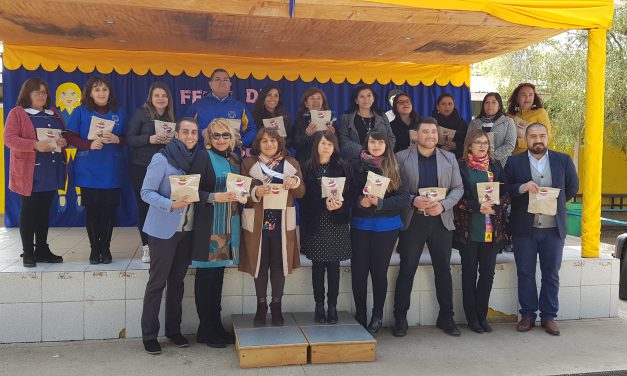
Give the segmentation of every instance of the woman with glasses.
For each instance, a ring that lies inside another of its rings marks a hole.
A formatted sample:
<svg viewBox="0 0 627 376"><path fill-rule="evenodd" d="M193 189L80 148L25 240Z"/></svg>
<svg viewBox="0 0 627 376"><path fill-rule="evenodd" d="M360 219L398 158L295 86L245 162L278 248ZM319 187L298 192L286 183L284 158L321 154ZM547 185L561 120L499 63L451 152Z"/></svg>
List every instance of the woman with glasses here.
<svg viewBox="0 0 627 376"><path fill-rule="evenodd" d="M242 146L249 148L251 146L256 134L256 128L254 120L245 104L235 99L232 95L231 89L232 85L229 73L225 69L219 68L213 71L209 79L210 92L206 97L194 102L185 115L196 119L198 123L200 132L207 128L211 121L217 118L227 118L232 127L239 122L239 134L236 141L236 148Z"/></svg>
<svg viewBox="0 0 627 376"><path fill-rule="evenodd" d="M10 149L9 182L9 189L20 196L20 207L19 226L23 249L22 260L24 267L35 267L37 262L59 263L64 259L52 253L47 243L50 209L56 190L64 188L65 178L65 148L67 144L64 136L54 137L66 129L61 114L52 107L47 83L39 78L30 78L24 82L19 92L16 106L8 114L5 126L4 135L5 145ZM37 136L43 133L46 138L48 133L53 137L49 140Z"/></svg>
<svg viewBox="0 0 627 376"><path fill-rule="evenodd" d="M505 222L507 195L507 182L500 162L492 156L488 134L482 130L472 130L466 138L464 145L464 157L459 163L464 189L464 195L455 208L455 222L454 243L458 244L462 263L462 284L464 309L469 329L477 333L491 332L492 328L487 321L488 304L492 286L497 255L500 248ZM499 204L484 195L479 200L477 183L494 182L499 185ZM477 271L480 275L477 281Z"/></svg>
<svg viewBox="0 0 627 376"><path fill-rule="evenodd" d="M234 130L222 119L214 119L204 133L203 137L209 157L205 166L202 170L199 191L210 192L207 200L196 204L194 215L194 227L192 245L192 266L196 267L195 284L195 299L199 322L197 333L197 341L213 348L223 348L228 344L234 344L234 336L226 331L221 321L221 308L222 292L225 267L239 265L240 223L238 197L235 193L227 192L226 183L228 173L239 174L240 158L232 152L235 144Z"/></svg>
<svg viewBox="0 0 627 376"><path fill-rule="evenodd" d="M468 131L475 130L482 130L488 134L493 142L491 145L491 155L500 162L504 168L509 156L511 156L516 144L517 133L513 119L504 114L502 99L498 93L488 93L484 98L482 104L481 111L478 117L472 120L468 127Z"/></svg>

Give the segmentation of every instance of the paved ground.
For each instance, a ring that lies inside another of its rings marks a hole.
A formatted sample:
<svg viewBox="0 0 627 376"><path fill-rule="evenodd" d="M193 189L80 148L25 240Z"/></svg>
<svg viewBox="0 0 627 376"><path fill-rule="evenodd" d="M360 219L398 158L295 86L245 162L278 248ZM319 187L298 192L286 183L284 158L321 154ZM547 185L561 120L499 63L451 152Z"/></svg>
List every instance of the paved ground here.
<svg viewBox="0 0 627 376"><path fill-rule="evenodd" d="M373 363L295 366L246 370L239 369L237 354L233 346L222 350L210 349L203 345L193 344L189 349L178 349L163 340L164 353L156 357L144 354L140 340L119 340L0 345L0 376L34 375L59 376L82 375L213 375L273 375L322 375L326 376L413 375L551 375L627 369L627 302L620 301L619 318L560 322L562 333L561 337L552 337L537 328L528 333L516 333L514 324L496 324L492 334L475 334L463 327L461 338L448 337L433 327L412 328L406 338L397 339L387 332L378 337L377 361Z"/></svg>

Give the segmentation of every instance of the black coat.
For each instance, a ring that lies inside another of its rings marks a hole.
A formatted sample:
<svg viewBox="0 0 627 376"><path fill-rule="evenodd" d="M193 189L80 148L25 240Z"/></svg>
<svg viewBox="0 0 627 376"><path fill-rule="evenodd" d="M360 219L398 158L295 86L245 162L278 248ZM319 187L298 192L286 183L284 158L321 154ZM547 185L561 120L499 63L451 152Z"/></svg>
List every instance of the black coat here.
<svg viewBox="0 0 627 376"><path fill-rule="evenodd" d="M138 165L145 166L149 165L153 155L166 145L161 144L150 144L149 140L151 136L155 134L154 120L171 121L165 114L156 119L151 119L149 113L144 107L140 107L135 112L129 122L127 132L125 136L125 141L130 148L130 158L132 163Z"/></svg>
<svg viewBox="0 0 627 376"><path fill-rule="evenodd" d="M199 186L199 193L200 201L195 203L192 242L192 260L206 261L208 256L212 225L213 221L213 205L207 202L209 195L215 191L216 178L208 152L204 150L198 153L204 156L201 158L195 158L191 166L190 174L200 174L201 178Z"/></svg>
<svg viewBox="0 0 627 376"><path fill-rule="evenodd" d="M408 189L401 181L400 187L396 190L391 192L387 191L381 203L379 208L373 206L365 208L360 205L360 202L363 197L363 189L366 183L368 171L371 171L382 176L380 169L372 167L358 159L352 162L353 178L352 184L354 188L352 191L353 197L353 202L352 217L390 217L401 214L402 209L406 208L410 203L410 197Z"/></svg>

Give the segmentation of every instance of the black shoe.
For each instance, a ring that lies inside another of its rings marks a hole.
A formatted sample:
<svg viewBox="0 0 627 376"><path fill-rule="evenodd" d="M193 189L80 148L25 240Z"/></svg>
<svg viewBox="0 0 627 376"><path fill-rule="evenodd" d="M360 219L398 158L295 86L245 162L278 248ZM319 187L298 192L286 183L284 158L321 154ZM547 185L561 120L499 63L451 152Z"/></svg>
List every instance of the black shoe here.
<svg viewBox="0 0 627 376"><path fill-rule="evenodd" d="M282 313L282 311L281 302L273 302L270 304L270 308L272 319L272 325L275 326L283 326L284 324L284 319Z"/></svg>
<svg viewBox="0 0 627 376"><path fill-rule="evenodd" d="M189 343L187 339L182 335L179 333L173 335L165 336L168 338L174 343L176 347L180 348L184 348L189 347Z"/></svg>
<svg viewBox="0 0 627 376"><path fill-rule="evenodd" d="M393 331L393 335L397 337L404 337L407 333L408 327L408 323L406 318L402 318L400 319L396 319Z"/></svg>
<svg viewBox="0 0 627 376"><path fill-rule="evenodd" d="M324 323L327 321L326 319L324 307L324 303L316 303L315 306L314 317L314 321L317 323Z"/></svg>
<svg viewBox="0 0 627 376"><path fill-rule="evenodd" d="M220 310L218 310L214 317L214 328L217 334L218 335L222 337L225 344L235 344L235 339L234 335L228 332L224 327L221 320Z"/></svg>
<svg viewBox="0 0 627 376"><path fill-rule="evenodd" d="M100 263L105 264L111 264L112 260L112 256L109 248L105 248L107 249L103 249L100 255Z"/></svg>
<svg viewBox="0 0 627 376"><path fill-rule="evenodd" d="M484 319L485 320L480 320L479 323L483 330L488 333L492 332L493 329L492 328L486 320Z"/></svg>
<svg viewBox="0 0 627 376"><path fill-rule="evenodd" d="M449 318L437 322L436 327L442 330L447 334L456 337L461 335L461 333L459 329L455 323L454 324L453 318Z"/></svg>
<svg viewBox="0 0 627 376"><path fill-rule="evenodd" d="M332 324L336 324L338 321L338 317L337 310L335 305L328 305L327 316L327 323Z"/></svg>
<svg viewBox="0 0 627 376"><path fill-rule="evenodd" d="M468 324L468 328L474 332L477 333L483 333L484 331L483 327L482 327L478 321L469 321Z"/></svg>
<svg viewBox="0 0 627 376"><path fill-rule="evenodd" d="M27 253L28 252L24 252L22 255L23 266L26 267L36 267L36 258L33 252Z"/></svg>
<svg viewBox="0 0 627 376"><path fill-rule="evenodd" d="M265 301L257 304L257 308L256 313L254 319L254 325L255 327L264 326L266 325L266 318L268 309L268 305Z"/></svg>
<svg viewBox="0 0 627 376"><path fill-rule="evenodd" d="M53 254L49 248L48 243L43 245L35 245L35 256L37 262L56 263L63 263L63 257Z"/></svg>
<svg viewBox="0 0 627 376"><path fill-rule="evenodd" d="M154 340L144 340L143 342L145 351L150 354L153 355L157 355L161 353L161 347L157 340L153 339Z"/></svg>
<svg viewBox="0 0 627 376"><path fill-rule="evenodd" d="M100 262L100 253L99 249L92 247L91 250L90 254L89 259L90 264L99 264Z"/></svg>
<svg viewBox="0 0 627 376"><path fill-rule="evenodd" d="M372 316L369 324L367 328L368 332L374 335L376 335L380 333L382 329L383 325L381 318L376 317Z"/></svg>
<svg viewBox="0 0 627 376"><path fill-rule="evenodd" d="M358 313L357 313L355 317L356 321L363 327L367 329L367 318L365 313L362 314Z"/></svg>

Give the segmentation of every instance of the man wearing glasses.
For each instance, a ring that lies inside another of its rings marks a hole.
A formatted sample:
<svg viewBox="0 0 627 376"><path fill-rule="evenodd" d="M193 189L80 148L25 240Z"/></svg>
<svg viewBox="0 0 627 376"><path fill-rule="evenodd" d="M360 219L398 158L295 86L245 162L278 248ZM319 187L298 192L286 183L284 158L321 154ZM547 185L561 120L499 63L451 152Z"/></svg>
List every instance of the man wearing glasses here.
<svg viewBox="0 0 627 376"><path fill-rule="evenodd" d="M223 69L219 68L213 71L209 80L209 85L212 92L204 98L194 102L187 112L186 116L196 118L199 128L199 134L216 118L225 118L231 127L238 129L240 137L236 142L236 147L250 147L256 135L256 127L252 116L249 116L248 111L244 103L237 100L231 96L231 80L227 71Z"/></svg>

